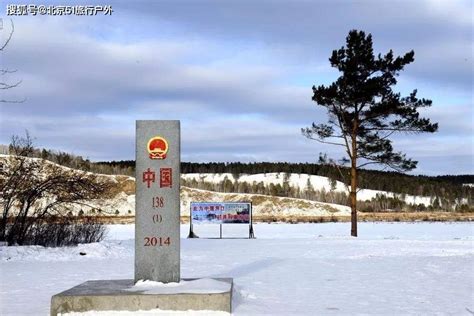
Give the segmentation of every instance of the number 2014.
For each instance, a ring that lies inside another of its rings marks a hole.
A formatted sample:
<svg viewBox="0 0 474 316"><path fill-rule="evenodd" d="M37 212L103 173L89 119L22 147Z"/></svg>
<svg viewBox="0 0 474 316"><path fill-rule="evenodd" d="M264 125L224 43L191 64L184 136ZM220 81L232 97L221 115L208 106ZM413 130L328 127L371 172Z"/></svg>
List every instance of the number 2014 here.
<svg viewBox="0 0 474 316"><path fill-rule="evenodd" d="M145 243L144 246L169 246L170 244L170 237L158 237L152 236L154 237L145 237L144 239Z"/></svg>

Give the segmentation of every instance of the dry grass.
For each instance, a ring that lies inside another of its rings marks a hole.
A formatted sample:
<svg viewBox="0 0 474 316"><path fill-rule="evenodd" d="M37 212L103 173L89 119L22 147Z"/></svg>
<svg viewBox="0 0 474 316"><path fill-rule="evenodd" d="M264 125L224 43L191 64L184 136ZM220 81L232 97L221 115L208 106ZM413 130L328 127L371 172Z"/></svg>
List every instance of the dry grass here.
<svg viewBox="0 0 474 316"><path fill-rule="evenodd" d="M135 216L99 216L101 217L97 217L98 222L105 224L133 224L135 221Z"/></svg>
<svg viewBox="0 0 474 316"><path fill-rule="evenodd" d="M377 212L373 213L359 213L359 221L400 221L404 222L423 221L474 221L474 213L458 212Z"/></svg>
<svg viewBox="0 0 474 316"><path fill-rule="evenodd" d="M269 199L265 196L261 195L253 195L255 196L251 196L250 199L253 205L259 205L263 203Z"/></svg>
<svg viewBox="0 0 474 316"><path fill-rule="evenodd" d="M446 221L474 221L474 213L446 212L388 212L366 213L358 212L358 218L359 222L370 222L374 221L391 222L406 222L429 221L435 222ZM253 216L253 222L265 222L270 223L274 222L293 223L313 223L336 222L350 222L351 218L350 216L337 216L333 215L327 216L296 216L274 215L261 215L257 216ZM189 216L181 216L181 223L189 223Z"/></svg>
<svg viewBox="0 0 474 316"><path fill-rule="evenodd" d="M380 212L368 213L358 212L358 222L370 222L374 221L391 222L409 222L428 221L432 222L465 221L474 221L474 213L456 212ZM261 215L257 216L253 215L253 222L263 222L270 223L274 222L293 223L314 223L337 222L350 222L350 216L337 216L333 215L327 216L299 216L277 215ZM97 222L105 224L133 224L135 216L97 216ZM189 223L189 216L181 216L180 221L182 224ZM85 221L88 217L83 217Z"/></svg>

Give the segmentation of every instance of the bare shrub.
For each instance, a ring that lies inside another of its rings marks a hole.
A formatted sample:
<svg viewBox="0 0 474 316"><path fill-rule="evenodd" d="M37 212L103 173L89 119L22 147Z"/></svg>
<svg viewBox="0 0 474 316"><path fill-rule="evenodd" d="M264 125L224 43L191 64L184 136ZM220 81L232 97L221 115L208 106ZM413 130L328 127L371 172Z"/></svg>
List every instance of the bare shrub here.
<svg viewBox="0 0 474 316"><path fill-rule="evenodd" d="M54 221L34 221L29 227L27 233L20 238L15 235L20 232L11 225L6 226L11 240L22 240L22 245L37 245L49 247L74 246L83 243L90 243L102 241L106 234L107 230L105 226L93 218L88 218L85 221L77 218L64 217Z"/></svg>
<svg viewBox="0 0 474 316"><path fill-rule="evenodd" d="M87 236L93 235L94 225L86 225L82 227L79 223L63 222L62 219L72 215L74 207L87 206L91 200L105 197L110 190L110 185L100 180L98 176L88 172L68 169L41 159L27 157L33 148L31 137L27 133L26 138L12 137L11 152L15 154L0 160L0 205L1 209L0 220L0 241L6 241L10 244L30 244L38 236L48 236L47 231L42 232L47 225L59 240L67 239L69 235L75 231L78 235L77 240L88 240L83 236L87 231ZM58 226L65 225L64 230ZM52 241L52 245L59 243ZM71 243L76 243L73 238ZM96 240L95 236L90 240Z"/></svg>

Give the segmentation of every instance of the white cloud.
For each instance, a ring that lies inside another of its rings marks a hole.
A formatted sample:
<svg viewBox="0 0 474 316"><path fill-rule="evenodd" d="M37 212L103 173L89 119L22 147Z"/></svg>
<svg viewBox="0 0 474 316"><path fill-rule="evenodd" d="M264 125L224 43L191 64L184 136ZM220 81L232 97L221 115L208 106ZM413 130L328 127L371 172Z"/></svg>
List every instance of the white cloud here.
<svg viewBox="0 0 474 316"><path fill-rule="evenodd" d="M453 156L453 151L460 156L459 172L463 172L472 149L465 145L472 134L472 106L465 98L473 92L466 89L466 63L472 65L472 59L464 61L464 50L473 44L465 41L465 27L456 22L453 27L440 12L423 15L426 4L414 7L412 11L394 7L391 17L406 12L404 21L386 19L380 15L368 20L359 18L356 13L371 14L376 8L366 5L348 10L342 19L341 4L304 2L296 5L281 2L266 13L267 6L257 2L252 12L240 3L233 3L234 11L203 5L192 12L175 12L165 17L167 4L157 4L159 11L151 5L148 12L122 11L122 4L113 7L121 14L108 20L45 18L16 19L14 38L2 57L2 64L19 70L11 79L24 79L21 86L4 94L7 98L28 99L24 104L0 104L1 142L7 142L9 136L29 129L36 138L38 145L73 152L98 160L134 158L134 119L182 119L183 159L194 161L316 161L319 152L324 151L338 158L343 155L334 148L323 146L305 139L300 135L300 128L326 120L326 112L311 101L311 84L328 84L338 73L330 68L327 59L332 49L343 45L347 30L359 25L374 29L374 43L382 52L394 42L397 54L411 49L415 38L420 35L415 64L406 70L407 86L422 84L427 98L443 84L450 87L443 90L446 99L454 98L452 103L442 104L437 103L425 113L440 124L440 133L421 141L419 137L395 139L394 145L411 155L430 162L425 167L440 173L449 169L441 160ZM437 30L447 25L447 33L428 32L431 25ZM421 15L428 25L419 26L416 19ZM225 18L214 16L216 8L221 9ZM187 14L198 15L202 12L204 16L194 19ZM447 11L461 13L457 6ZM121 144L112 148L107 144ZM438 20L448 24L438 25ZM446 37L454 33L452 40Z"/></svg>

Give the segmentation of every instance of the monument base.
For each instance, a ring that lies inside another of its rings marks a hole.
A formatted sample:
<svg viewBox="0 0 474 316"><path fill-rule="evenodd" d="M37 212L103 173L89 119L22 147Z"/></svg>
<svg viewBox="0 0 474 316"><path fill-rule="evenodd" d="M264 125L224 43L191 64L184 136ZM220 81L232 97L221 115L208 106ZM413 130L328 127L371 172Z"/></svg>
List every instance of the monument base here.
<svg viewBox="0 0 474 316"><path fill-rule="evenodd" d="M133 311L159 309L164 310L206 310L231 312L233 278L213 278L211 279L183 279L178 283L163 284L158 282L142 281L135 283L132 279L120 280L98 280L86 282L53 296L51 302L51 315L55 316L61 313L96 311Z"/></svg>

